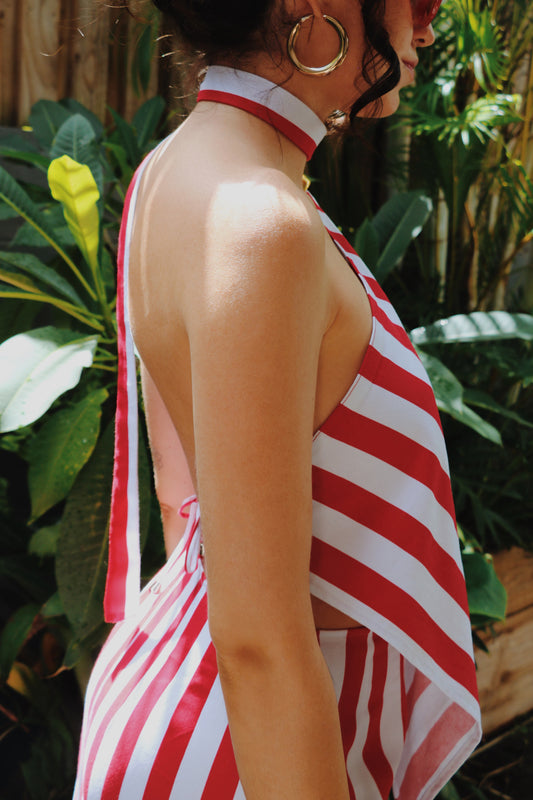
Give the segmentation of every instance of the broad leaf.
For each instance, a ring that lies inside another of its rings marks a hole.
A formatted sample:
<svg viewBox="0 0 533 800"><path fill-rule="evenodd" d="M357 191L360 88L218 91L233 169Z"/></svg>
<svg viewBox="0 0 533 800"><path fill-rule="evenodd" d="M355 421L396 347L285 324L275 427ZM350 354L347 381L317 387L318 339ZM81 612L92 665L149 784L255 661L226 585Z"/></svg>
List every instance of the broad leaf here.
<svg viewBox="0 0 533 800"><path fill-rule="evenodd" d="M144 151L148 146L151 139L154 135L158 124L165 109L165 103L162 97L156 95L144 103L137 111L133 119L133 125L136 131L138 144L141 151Z"/></svg>
<svg viewBox="0 0 533 800"><path fill-rule="evenodd" d="M29 122L34 134L41 144L47 147L51 146L54 139L60 127L72 114L58 102L43 99L36 102L32 107L29 118Z"/></svg>
<svg viewBox="0 0 533 800"><path fill-rule="evenodd" d="M372 224L378 234L381 252L374 271L376 279L382 284L404 255L411 241L418 236L430 215L433 207L430 198L420 192L415 191L395 195L384 205L372 220Z"/></svg>
<svg viewBox="0 0 533 800"><path fill-rule="evenodd" d="M47 286L54 289L56 294L66 299L75 305L86 308L86 306L67 280L60 275L56 271L45 264L34 255L30 253L21 253L6 251L0 251L0 264L3 262L31 276Z"/></svg>
<svg viewBox="0 0 533 800"><path fill-rule="evenodd" d="M503 620L505 617L507 601L507 592L495 572L492 561L489 556L476 552L462 553L467 588L469 608L473 624L479 625L488 624L494 621Z"/></svg>
<svg viewBox="0 0 533 800"><path fill-rule="evenodd" d="M358 229L354 238L354 248L358 254L369 268L374 271L379 258L379 237L375 227L370 219L366 218Z"/></svg>
<svg viewBox="0 0 533 800"><path fill-rule="evenodd" d="M31 423L40 417L60 395L78 384L82 369L91 365L98 340L96 336L81 336L76 331L46 327L13 336L0 345L0 373L2 380L0 387L0 432L12 431Z"/></svg>
<svg viewBox="0 0 533 800"><path fill-rule="evenodd" d="M62 203L65 217L69 228L93 273L97 273L98 263L99 230L100 222L97 203L100 196L95 180L88 166L74 161L70 156L66 155L52 161L48 171L48 179L53 197Z"/></svg>
<svg viewBox="0 0 533 800"><path fill-rule="evenodd" d="M464 390L461 384L455 376L439 359L419 350L420 358L429 376L435 395L438 408L474 430L480 435L497 444L502 445L500 433L496 428L478 415L464 403L463 394Z"/></svg>
<svg viewBox="0 0 533 800"><path fill-rule="evenodd" d="M0 201L4 202L14 210L16 214L22 217L32 224L32 226L38 230L41 236L45 237L50 244L55 240L54 231L50 228L44 215L29 196L4 168L0 166Z"/></svg>
<svg viewBox="0 0 533 800"><path fill-rule="evenodd" d="M35 152L27 151L23 151L4 146L0 146L0 156L4 158L30 164L39 168L44 171L47 170L50 162L50 158Z"/></svg>
<svg viewBox="0 0 533 800"><path fill-rule="evenodd" d="M107 555L107 541L112 480L114 439L113 425L109 425L100 438L90 459L80 473L68 497L62 519L56 557L56 576L58 589L63 606L77 638L82 637L101 624Z"/></svg>
<svg viewBox="0 0 533 800"><path fill-rule="evenodd" d="M59 522L53 525L49 525L38 529L32 535L28 547L28 553L41 557L54 556L56 552L57 543L60 527Z"/></svg>
<svg viewBox="0 0 533 800"><path fill-rule="evenodd" d="M32 509L31 522L38 518L57 503L64 499L70 490L78 473L88 460L94 449L100 429L101 407L108 395L107 390L101 389L88 395L74 406L59 410L48 418L35 437L31 439L28 449L29 472L28 479Z"/></svg>
<svg viewBox="0 0 533 800"><path fill-rule="evenodd" d="M65 98L60 101L60 105L68 109L73 114L81 114L91 125L97 139L101 139L104 132L104 128L102 123L96 115L81 103L73 98Z"/></svg>
<svg viewBox="0 0 533 800"><path fill-rule="evenodd" d="M489 395L483 391L472 389L465 389L464 394L465 403L491 411L512 420L517 423L526 427L533 428L533 423L524 417L515 412L510 409L503 406L498 403Z"/></svg>
<svg viewBox="0 0 533 800"><path fill-rule="evenodd" d="M410 331L410 337L413 343L418 346L436 343L475 342L513 338L520 338L526 340L533 340L533 315L527 314L515 314L503 311L492 311L490 312L473 312L469 314L460 314L439 320L429 325L416 328Z"/></svg>
<svg viewBox="0 0 533 800"><path fill-rule="evenodd" d="M93 126L83 115L78 113L73 115L63 123L56 136L50 154L52 159L67 155L80 164L85 164L89 167L94 178L100 195L103 193L103 170L94 145L96 136Z"/></svg>
<svg viewBox="0 0 533 800"><path fill-rule="evenodd" d="M3 629L0 640L0 679L6 680L13 664L20 649L26 640L31 630L35 618L39 611L39 606L35 604L31 603L18 608Z"/></svg>
<svg viewBox="0 0 533 800"><path fill-rule="evenodd" d="M62 519L56 559L56 575L58 588L66 613L73 628L75 637L71 651L68 656L70 666L80 656L79 642L100 628L103 617L103 598L107 565L107 548L114 447L113 425L111 423L102 434L90 459L80 473L68 497ZM139 491L141 502L140 528L142 542L148 524L149 506L150 486L150 470L146 457L146 448L141 438L139 450Z"/></svg>
<svg viewBox="0 0 533 800"><path fill-rule="evenodd" d="M116 132L118 136L120 144L124 147L130 167L135 168L139 163L142 157L142 153L133 129L114 109L110 108L110 111L116 126Z"/></svg>

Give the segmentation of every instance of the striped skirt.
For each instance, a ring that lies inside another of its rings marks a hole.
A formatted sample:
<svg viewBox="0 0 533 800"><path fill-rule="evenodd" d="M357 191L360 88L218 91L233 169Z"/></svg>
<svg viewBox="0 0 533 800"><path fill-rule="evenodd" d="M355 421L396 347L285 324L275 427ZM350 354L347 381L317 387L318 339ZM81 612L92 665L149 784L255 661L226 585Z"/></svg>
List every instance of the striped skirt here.
<svg viewBox="0 0 533 800"><path fill-rule="evenodd" d="M235 763L213 645L208 631L206 579L199 553L200 532L197 504L193 504L185 536L163 568L143 591L137 616L114 627L94 667L87 692L74 800L245 800ZM365 628L342 630L318 631L319 643L329 668L338 700L343 742L352 800L387 800L403 747L403 658L382 639Z"/></svg>

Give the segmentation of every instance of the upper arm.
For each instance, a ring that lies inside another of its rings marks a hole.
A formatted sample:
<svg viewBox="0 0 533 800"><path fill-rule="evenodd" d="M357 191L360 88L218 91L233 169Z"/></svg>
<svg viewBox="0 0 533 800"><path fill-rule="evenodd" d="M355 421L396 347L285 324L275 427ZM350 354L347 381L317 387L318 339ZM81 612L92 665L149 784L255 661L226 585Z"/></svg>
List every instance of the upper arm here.
<svg viewBox="0 0 533 800"><path fill-rule="evenodd" d="M289 197L284 204L265 204L264 208L227 207L215 220L207 246L202 279L195 278L192 295L187 298L187 325L191 356L193 408L197 480L206 553L212 635L224 638L233 628L237 617L243 637L261 625L265 631L280 625L281 608L287 610L286 623L291 624L290 615L301 616L309 604L308 576L311 535L311 453L318 360L326 314L323 234L305 208Z"/></svg>

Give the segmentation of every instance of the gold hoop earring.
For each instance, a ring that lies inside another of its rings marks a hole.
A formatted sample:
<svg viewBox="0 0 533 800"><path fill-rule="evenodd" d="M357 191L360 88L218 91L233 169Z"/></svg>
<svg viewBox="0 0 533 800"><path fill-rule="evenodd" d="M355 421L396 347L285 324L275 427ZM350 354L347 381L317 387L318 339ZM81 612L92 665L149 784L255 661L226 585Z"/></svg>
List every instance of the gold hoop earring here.
<svg viewBox="0 0 533 800"><path fill-rule="evenodd" d="M298 57L295 51L295 45L303 23L312 18L313 15L309 14L301 18L294 26L288 38L287 47L288 56L298 71L308 75L321 76L327 75L334 71L345 59L348 49L348 37L346 31L340 22L336 19L327 15L323 15L324 20L335 29L339 37L339 51L333 60L325 65L317 67L311 67L303 64Z"/></svg>

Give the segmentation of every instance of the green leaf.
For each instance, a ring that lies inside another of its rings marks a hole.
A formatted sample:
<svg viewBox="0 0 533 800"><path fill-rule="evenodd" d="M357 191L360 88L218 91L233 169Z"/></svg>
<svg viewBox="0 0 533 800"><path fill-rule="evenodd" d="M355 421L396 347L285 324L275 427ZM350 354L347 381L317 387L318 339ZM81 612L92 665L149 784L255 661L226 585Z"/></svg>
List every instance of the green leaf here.
<svg viewBox="0 0 533 800"><path fill-rule="evenodd" d="M381 251L374 273L377 280L382 284L404 255L411 241L418 236L430 215L433 207L430 198L418 191L414 191L395 195L389 199L372 220L372 224L378 233Z"/></svg>
<svg viewBox="0 0 533 800"><path fill-rule="evenodd" d="M60 105L68 109L73 114L79 114L85 117L85 118L91 125L98 140L102 138L104 132L104 128L102 123L96 115L80 102L73 98L65 98L60 101Z"/></svg>
<svg viewBox="0 0 533 800"><path fill-rule="evenodd" d="M133 128L113 109L109 108L111 114L115 123L119 139L127 155L130 168L135 168L140 162L142 157L142 153L139 147Z"/></svg>
<svg viewBox="0 0 533 800"><path fill-rule="evenodd" d="M41 235L45 234L49 239L54 239L54 232L50 228L43 214L29 196L4 168L0 166L0 200L4 202L14 210L17 214L25 219L38 229Z"/></svg>
<svg viewBox="0 0 533 800"><path fill-rule="evenodd" d="M493 621L502 621L505 617L507 602L507 594L503 585L497 576L490 556L476 552L462 553L467 588L469 608L473 622L478 625L487 624Z"/></svg>
<svg viewBox="0 0 533 800"><path fill-rule="evenodd" d="M88 395L75 405L58 411L47 419L35 437L31 439L28 448L28 457L29 465L28 480L32 510L30 523L38 518L57 503L64 499L72 487L76 477L91 455L96 444L100 428L101 407L108 395L107 390L101 389Z"/></svg>
<svg viewBox="0 0 533 800"><path fill-rule="evenodd" d="M26 640L31 630L35 618L39 611L39 606L35 604L31 603L18 608L4 627L0 640L0 679L6 680L13 664L20 649Z"/></svg>
<svg viewBox="0 0 533 800"><path fill-rule="evenodd" d="M31 253L23 253L0 251L0 261L28 274L42 283L54 289L56 294L63 297L75 305L86 308L86 306L68 281L51 268L46 265Z"/></svg>
<svg viewBox="0 0 533 800"><path fill-rule="evenodd" d="M155 96L144 103L137 111L133 119L133 125L137 133L137 139L140 150L144 152L155 132L158 124L165 109L165 102L161 96Z"/></svg>
<svg viewBox="0 0 533 800"><path fill-rule="evenodd" d="M437 343L472 342L516 338L520 338L528 341L533 340L533 315L527 314L515 314L503 311L493 311L489 312L473 312L469 314L460 314L439 320L429 325L416 328L410 331L410 337L415 346Z"/></svg>
<svg viewBox="0 0 533 800"><path fill-rule="evenodd" d="M61 529L56 558L56 575L58 587L66 613L73 628L76 643L72 643L75 651L68 657L77 660L77 644L100 627L103 617L103 598L107 565L107 546L113 463L114 440L113 423L103 432L90 459L80 473L68 497L61 523ZM141 500L141 517L140 521L141 541L145 539L145 531L148 524L149 503L142 502L150 486L150 470L145 454L146 450L141 438L139 449L139 493Z"/></svg>
<svg viewBox="0 0 533 800"><path fill-rule="evenodd" d="M97 203L100 197L99 191L91 171L87 165L78 163L69 156L65 155L52 161L48 171L48 179L53 197L62 203L65 217L70 230L93 273L96 274L98 267L98 255L100 220Z"/></svg>
<svg viewBox="0 0 533 800"><path fill-rule="evenodd" d="M53 146L50 152L52 159L67 155L75 161L88 166L95 180L100 196L103 192L103 171L95 146L96 136L93 126L82 114L73 114L60 128L55 138Z"/></svg>
<svg viewBox="0 0 533 800"><path fill-rule="evenodd" d="M64 609L59 593L55 592L41 608L41 615L46 618L60 616L64 614ZM59 522L58 527L59 529Z"/></svg>
<svg viewBox="0 0 533 800"><path fill-rule="evenodd" d="M451 781L449 781L441 790L437 796L437 800L462 800L460 795Z"/></svg>
<svg viewBox="0 0 533 800"><path fill-rule="evenodd" d="M78 332L46 326L12 337L0 345L0 373L2 380L0 387L0 432L11 431L29 424L39 418L60 395L77 385L82 369L91 365L98 340L96 336L80 336Z"/></svg>
<svg viewBox="0 0 533 800"><path fill-rule="evenodd" d="M31 555L35 555L41 557L54 556L56 551L57 541L59 534L59 522L53 525L45 526L37 530L32 535L28 547L28 551Z"/></svg>
<svg viewBox="0 0 533 800"><path fill-rule="evenodd" d="M497 429L478 415L463 402L463 387L455 376L439 359L419 350L419 356L429 376L435 395L438 408L474 430L480 435L497 444L502 445L501 435Z"/></svg>
<svg viewBox="0 0 533 800"><path fill-rule="evenodd" d="M464 389L464 398L467 403L493 412L505 417L526 427L533 428L533 423L527 419L510 409L503 406L498 403L489 395L481 390L469 389Z"/></svg>
<svg viewBox="0 0 533 800"><path fill-rule="evenodd" d="M3 145L0 149L0 156L7 159L18 161L35 166L44 171L47 170L50 162L50 158L35 152L17 150Z"/></svg>
<svg viewBox="0 0 533 800"><path fill-rule="evenodd" d="M46 147L50 147L60 127L70 116L70 112L59 103L54 101L46 100L39 100L32 107L29 118L29 122L34 134L41 144Z"/></svg>
<svg viewBox="0 0 533 800"><path fill-rule="evenodd" d="M102 623L102 609L107 561L107 543L113 464L114 439L112 423L102 434L90 459L79 475L69 495L62 518L56 558L56 575L59 594L76 638L81 638Z"/></svg>
<svg viewBox="0 0 533 800"><path fill-rule="evenodd" d="M379 258L379 237L376 229L370 219L366 218L360 226L357 231L354 238L354 248L358 254L369 268L374 271Z"/></svg>

